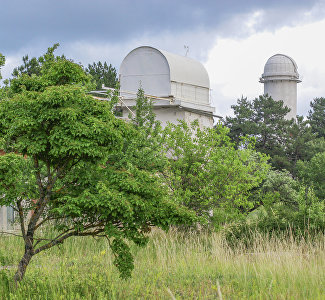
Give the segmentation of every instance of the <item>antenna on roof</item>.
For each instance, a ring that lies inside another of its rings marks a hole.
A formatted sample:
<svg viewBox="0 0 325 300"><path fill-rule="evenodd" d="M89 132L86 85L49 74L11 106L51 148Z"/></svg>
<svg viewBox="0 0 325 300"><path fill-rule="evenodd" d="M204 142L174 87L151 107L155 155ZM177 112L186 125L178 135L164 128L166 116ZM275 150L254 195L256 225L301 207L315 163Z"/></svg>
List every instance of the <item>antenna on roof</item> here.
<svg viewBox="0 0 325 300"><path fill-rule="evenodd" d="M189 51L189 46L185 45L184 46L185 51L186 49L185 56L186 58Z"/></svg>

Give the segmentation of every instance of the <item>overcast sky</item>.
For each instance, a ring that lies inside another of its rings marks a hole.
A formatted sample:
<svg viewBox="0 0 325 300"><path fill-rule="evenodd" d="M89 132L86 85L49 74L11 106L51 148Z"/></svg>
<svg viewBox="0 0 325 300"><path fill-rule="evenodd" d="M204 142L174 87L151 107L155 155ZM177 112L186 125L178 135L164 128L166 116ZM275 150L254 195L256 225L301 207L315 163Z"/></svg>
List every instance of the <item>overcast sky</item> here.
<svg viewBox="0 0 325 300"><path fill-rule="evenodd" d="M0 52L6 56L6 64L2 71L3 78L8 78L15 66L20 65L22 56L28 53L30 57L42 55L47 48L57 42L61 45L57 52L85 65L97 61L107 61L118 69L121 62L128 52L137 46L148 45L181 55L185 54L184 45L190 46L188 56L201 61L207 69L210 77L213 104L216 108L216 113L224 116L231 113L231 107L242 95L252 99L263 93L263 86L258 81L268 57L280 52L295 58L302 81L298 86L298 114L307 115L309 103L315 97L325 96L325 0L226 0L222 1L218 0L93 0L1 0L0 37Z"/></svg>

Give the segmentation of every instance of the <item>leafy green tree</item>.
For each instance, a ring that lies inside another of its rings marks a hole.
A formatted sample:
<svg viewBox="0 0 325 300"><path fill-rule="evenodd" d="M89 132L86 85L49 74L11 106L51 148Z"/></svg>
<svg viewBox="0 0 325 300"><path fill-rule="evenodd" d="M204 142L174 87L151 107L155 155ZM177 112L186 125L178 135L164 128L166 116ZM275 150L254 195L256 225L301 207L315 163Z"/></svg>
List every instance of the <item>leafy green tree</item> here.
<svg viewBox="0 0 325 300"><path fill-rule="evenodd" d="M0 69L1 71L1 67L5 64L5 58L0 52ZM2 79L1 72L0 73L0 79Z"/></svg>
<svg viewBox="0 0 325 300"><path fill-rule="evenodd" d="M325 201L325 152L321 152L313 156L310 161L298 161L297 165L298 169L298 174L299 178L303 180L305 184L309 186L314 188L316 196L321 199Z"/></svg>
<svg viewBox="0 0 325 300"><path fill-rule="evenodd" d="M95 81L97 91L98 90L102 89L102 84L103 86L108 87L115 88L117 83L118 82L116 69L110 64L108 65L105 61L103 65L101 62L94 63L92 64L88 64L88 67L86 68L86 72L90 74L93 78Z"/></svg>
<svg viewBox="0 0 325 300"><path fill-rule="evenodd" d="M12 81L12 98L0 102L0 148L5 149L5 155L0 157L0 205L11 206L17 211L24 245L24 253L14 277L16 282L22 280L28 265L32 258L39 253L63 242L68 238L74 236L91 236L106 237L115 256L115 264L123 278L128 277L133 267L133 257L126 239L140 246L145 245L148 239L146 235L151 226L158 226L166 230L170 224L192 223L195 219L193 214L169 199L166 188L156 174L155 168L157 155L147 156L145 150L129 146L144 138L142 132L131 123L126 123L114 117L112 110L117 101L117 95L112 96L112 101L102 101L96 100L87 94L90 78L79 65L63 58L46 60L42 65L39 75L21 74ZM54 231L45 236L41 229L47 225L53 226Z"/></svg>
<svg viewBox="0 0 325 300"><path fill-rule="evenodd" d="M296 179L293 179L291 175L288 171L270 170L266 178L258 189L255 190L250 197L252 201L260 204L257 208L248 214L246 218L237 219L226 226L222 230L229 244L246 244L247 246L254 245L254 240L257 232L272 236L275 232L279 232L309 239L325 230L325 201L318 198L315 193L312 187L306 186Z"/></svg>
<svg viewBox="0 0 325 300"><path fill-rule="evenodd" d="M46 65L54 61L65 58L64 55L60 56L54 56L54 51L59 47L59 43L55 43L52 47L49 47L46 53L38 58L34 57L30 59L28 55L26 55L22 58L23 62L24 63L20 66L14 69L12 75L15 79L16 78L20 76L25 75L31 76L34 75L38 76L41 75L42 69L44 69Z"/></svg>
<svg viewBox="0 0 325 300"><path fill-rule="evenodd" d="M319 153L325 152L325 138L321 137L322 138L316 138L309 141L308 141L306 145L308 149L308 155L306 159L304 160L311 160L311 158L315 156L318 152Z"/></svg>
<svg viewBox="0 0 325 300"><path fill-rule="evenodd" d="M299 160L305 161L311 158L310 154L314 151L310 148L314 147L313 141L315 141L317 135L312 132L312 128L309 125L308 121L305 121L302 116L297 116L296 122L291 123L287 130L287 133L284 140L284 147L286 155L288 160L288 164L287 168L294 177L296 176L296 165Z"/></svg>
<svg viewBox="0 0 325 300"><path fill-rule="evenodd" d="M7 94L7 86L6 86L8 82L7 78L5 81L4 79L5 86L0 86L0 101L5 98L6 98ZM0 52L0 81L2 78L1 71L1 67L4 66L5 62L5 58Z"/></svg>
<svg viewBox="0 0 325 300"><path fill-rule="evenodd" d="M225 125L230 128L229 135L234 142L238 145L242 142L242 138L253 133L257 126L253 121L254 119L253 103L246 98L242 97L242 98L237 100L237 105L232 105L231 107L234 112L234 117L226 116Z"/></svg>
<svg viewBox="0 0 325 300"><path fill-rule="evenodd" d="M257 207L264 207L264 209L268 209L272 207L275 203L280 203L286 207L286 209L291 210L296 208L298 204L298 194L299 185L298 181L293 178L290 173L286 170L281 171L277 170L269 170L269 171L265 179L260 186L256 189L252 193L250 197L253 202L257 203Z"/></svg>
<svg viewBox="0 0 325 300"><path fill-rule="evenodd" d="M134 114L129 113L129 117L137 131L139 135L137 140L132 142L136 144L128 144L129 147L138 149L138 153L143 153L144 157L149 158L143 160L143 163L146 168L150 168L150 164L157 171L161 172L165 167L167 163L167 160L163 152L163 143L162 130L161 126L160 121L156 120L156 116L153 110L153 100L144 96L144 92L142 88L140 88L137 93L136 103L134 109ZM151 163L155 160L155 164Z"/></svg>
<svg viewBox="0 0 325 300"><path fill-rule="evenodd" d="M321 137L325 138L325 98L321 97L322 98L316 98L310 103L311 109L307 117L309 121L311 127L314 133L315 133L319 136L317 137Z"/></svg>
<svg viewBox="0 0 325 300"><path fill-rule="evenodd" d="M197 215L209 219L211 210L216 209L234 209L240 212L247 212L255 205L247 200L251 190L259 185L265 177L270 166L267 163L267 157L253 150L253 144L248 140L245 141L247 147L238 150L230 140L228 135L229 129L219 124L213 129L206 128L200 129L197 120L189 125L182 121L177 125L169 124L165 129L165 151L169 159L169 167L164 174L165 179L174 197L181 203L191 209L196 211Z"/></svg>

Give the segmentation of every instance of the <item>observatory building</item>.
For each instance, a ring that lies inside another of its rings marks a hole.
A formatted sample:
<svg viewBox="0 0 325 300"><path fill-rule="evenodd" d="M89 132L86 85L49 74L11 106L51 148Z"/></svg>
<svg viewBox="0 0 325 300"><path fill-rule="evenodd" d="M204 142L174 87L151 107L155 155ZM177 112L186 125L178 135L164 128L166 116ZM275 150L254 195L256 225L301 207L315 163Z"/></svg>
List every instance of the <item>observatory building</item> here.
<svg viewBox="0 0 325 300"><path fill-rule="evenodd" d="M302 82L299 79L299 75L297 71L297 65L294 60L290 57L286 55L280 54L276 54L269 58L266 63L264 68L264 72L260 78L260 82L264 84L264 94L268 94L270 96L275 100L283 100L285 106L286 106L292 110L287 114L287 119L296 118L297 110L297 83Z"/></svg>
<svg viewBox="0 0 325 300"><path fill-rule="evenodd" d="M119 70L120 92L122 103L121 107L123 112L123 116L127 117L129 113L128 108L134 108L137 90L141 87L146 95L154 99L154 109L157 119L161 121L163 127L165 127L168 121L176 124L178 119L184 120L190 122L198 119L200 126L213 127L213 117L214 109L211 105L210 100L210 85L208 73L201 63L192 59L163 51L152 47L143 46L135 49L128 53L122 62Z"/></svg>

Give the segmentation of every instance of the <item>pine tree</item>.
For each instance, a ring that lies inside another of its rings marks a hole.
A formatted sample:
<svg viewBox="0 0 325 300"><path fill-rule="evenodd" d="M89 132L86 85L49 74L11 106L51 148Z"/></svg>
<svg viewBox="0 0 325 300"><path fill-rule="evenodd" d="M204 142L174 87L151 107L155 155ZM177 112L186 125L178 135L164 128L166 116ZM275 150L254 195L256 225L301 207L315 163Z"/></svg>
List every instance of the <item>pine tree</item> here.
<svg viewBox="0 0 325 300"><path fill-rule="evenodd" d="M311 109L307 117L314 133L315 133L320 137L324 137L325 139L325 98L321 97L322 98L316 98L310 103Z"/></svg>
<svg viewBox="0 0 325 300"><path fill-rule="evenodd" d="M96 84L96 89L99 90L101 89L103 84L106 88L107 87L115 88L117 83L118 82L116 69L110 64L108 65L105 61L103 65L101 62L95 63L95 62L92 64L88 64L88 67L86 68L86 72L93 76L93 78Z"/></svg>

